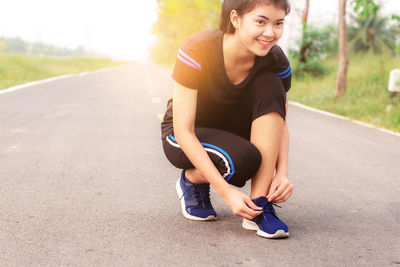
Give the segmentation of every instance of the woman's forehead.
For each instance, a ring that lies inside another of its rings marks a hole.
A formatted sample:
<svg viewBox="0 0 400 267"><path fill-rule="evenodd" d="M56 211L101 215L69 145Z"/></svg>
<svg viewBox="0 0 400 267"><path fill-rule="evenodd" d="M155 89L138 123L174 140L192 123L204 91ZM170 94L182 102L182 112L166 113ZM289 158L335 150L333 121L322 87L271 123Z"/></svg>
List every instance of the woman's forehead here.
<svg viewBox="0 0 400 267"><path fill-rule="evenodd" d="M285 17L285 10L280 7L275 5L272 3L267 3L263 2L265 3L257 3L254 7L254 8L250 10L245 14L255 17L261 16L266 17L269 19L277 20L278 19L284 19Z"/></svg>

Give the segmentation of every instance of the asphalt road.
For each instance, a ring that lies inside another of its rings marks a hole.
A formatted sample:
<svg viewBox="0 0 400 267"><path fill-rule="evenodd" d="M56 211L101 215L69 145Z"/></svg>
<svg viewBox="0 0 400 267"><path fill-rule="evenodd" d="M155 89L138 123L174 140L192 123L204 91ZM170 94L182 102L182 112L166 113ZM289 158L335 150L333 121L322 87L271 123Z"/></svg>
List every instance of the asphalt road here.
<svg viewBox="0 0 400 267"><path fill-rule="evenodd" d="M174 186L180 171L171 166L162 153L159 124L172 88L169 71L154 66L137 64L58 80L0 95L0 266L268 266L400 266L400 137L299 108L290 105L288 122L291 136L290 155L290 178L295 188L294 194L277 212L289 226L290 238L282 240L263 239L241 228L241 219L232 215L221 199L212 191L212 200L220 219L214 222L195 222L187 220L182 216Z"/></svg>

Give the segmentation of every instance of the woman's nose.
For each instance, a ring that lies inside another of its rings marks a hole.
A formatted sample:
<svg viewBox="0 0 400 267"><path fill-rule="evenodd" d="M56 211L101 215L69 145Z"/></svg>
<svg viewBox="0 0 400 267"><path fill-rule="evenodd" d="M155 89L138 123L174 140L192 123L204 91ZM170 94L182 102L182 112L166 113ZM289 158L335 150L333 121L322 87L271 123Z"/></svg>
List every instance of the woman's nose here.
<svg viewBox="0 0 400 267"><path fill-rule="evenodd" d="M272 26L270 25L266 25L266 26L263 32L263 36L269 37L273 37L274 35L274 30Z"/></svg>

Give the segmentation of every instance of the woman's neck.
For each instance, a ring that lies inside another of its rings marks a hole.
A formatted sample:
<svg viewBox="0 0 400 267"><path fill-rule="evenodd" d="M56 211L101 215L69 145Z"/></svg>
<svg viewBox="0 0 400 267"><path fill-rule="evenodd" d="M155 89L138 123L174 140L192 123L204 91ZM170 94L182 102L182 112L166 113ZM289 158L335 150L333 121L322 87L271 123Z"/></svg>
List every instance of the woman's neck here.
<svg viewBox="0 0 400 267"><path fill-rule="evenodd" d="M238 66L245 67L250 69L254 64L256 58L254 54L247 50L234 34L223 34L223 54L224 58L225 66L228 69L234 68Z"/></svg>

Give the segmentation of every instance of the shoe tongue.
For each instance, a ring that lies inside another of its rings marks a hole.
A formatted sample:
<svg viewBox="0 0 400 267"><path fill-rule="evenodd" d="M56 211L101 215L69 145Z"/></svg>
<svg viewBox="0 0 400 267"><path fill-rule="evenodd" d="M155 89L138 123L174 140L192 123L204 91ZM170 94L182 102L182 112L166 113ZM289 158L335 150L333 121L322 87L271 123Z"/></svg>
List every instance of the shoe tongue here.
<svg viewBox="0 0 400 267"><path fill-rule="evenodd" d="M263 196L260 197L252 200L257 206L262 207L268 202L267 198Z"/></svg>

